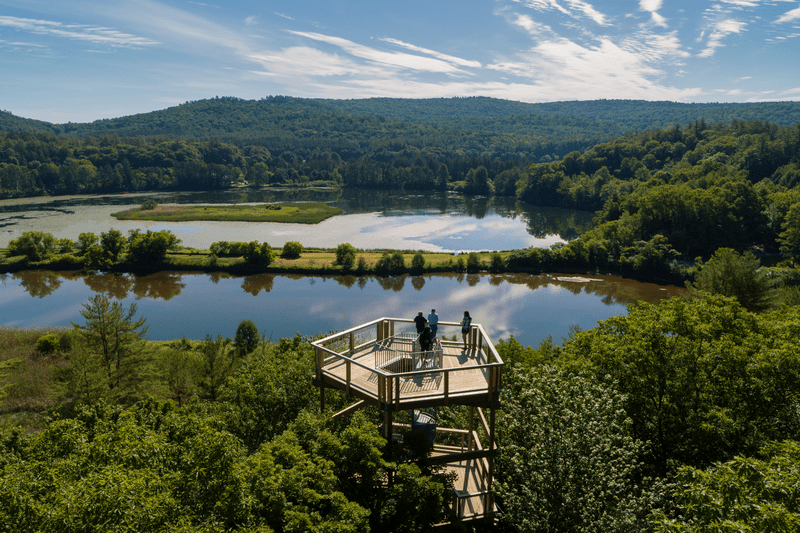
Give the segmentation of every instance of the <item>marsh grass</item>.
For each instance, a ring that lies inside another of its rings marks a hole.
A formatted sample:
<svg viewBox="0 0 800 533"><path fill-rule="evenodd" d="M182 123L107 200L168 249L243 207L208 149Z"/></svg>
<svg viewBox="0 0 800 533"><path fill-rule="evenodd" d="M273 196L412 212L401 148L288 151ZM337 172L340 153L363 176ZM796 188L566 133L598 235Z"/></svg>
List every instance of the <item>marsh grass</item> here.
<svg viewBox="0 0 800 533"><path fill-rule="evenodd" d="M170 204L166 205L158 205L155 209L144 210L139 207L111 214L119 220L149 220L175 222L186 221L230 221L316 224L326 219L341 213L341 209L320 202L244 205L203 206Z"/></svg>

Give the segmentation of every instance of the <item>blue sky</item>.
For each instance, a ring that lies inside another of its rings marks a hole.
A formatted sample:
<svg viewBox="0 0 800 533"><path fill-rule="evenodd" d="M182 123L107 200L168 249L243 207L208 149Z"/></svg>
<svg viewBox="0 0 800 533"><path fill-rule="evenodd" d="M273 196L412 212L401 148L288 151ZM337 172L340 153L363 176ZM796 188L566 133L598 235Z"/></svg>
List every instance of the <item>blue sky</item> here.
<svg viewBox="0 0 800 533"><path fill-rule="evenodd" d="M269 95L328 98L485 96L529 102L607 99L669 100L683 102L736 102L800 100L800 0L727 0L684 2L653 0L613 1L585 0L407 0L398 3L375 0L245 0L208 2L181 0L0 0L0 108L24 117L57 122L84 122L164 109L187 101L225 95L254 100Z"/></svg>

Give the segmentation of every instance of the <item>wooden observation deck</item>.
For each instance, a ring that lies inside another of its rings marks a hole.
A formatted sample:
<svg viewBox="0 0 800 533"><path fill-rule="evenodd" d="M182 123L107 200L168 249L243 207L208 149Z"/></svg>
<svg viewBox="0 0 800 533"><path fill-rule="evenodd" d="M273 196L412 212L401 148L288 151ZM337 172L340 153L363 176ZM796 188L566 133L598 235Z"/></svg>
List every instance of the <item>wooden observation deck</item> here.
<svg viewBox="0 0 800 533"><path fill-rule="evenodd" d="M468 428L442 428L433 423L434 431L448 437L448 444L435 444L430 462L441 464L456 475L456 484L447 510L451 519L468 520L493 516L496 512L492 491L493 461L497 448L495 441L495 411L500 405L499 397L502 378L503 362L480 324L472 324L465 349L461 339L460 324L455 322L439 322L439 334L430 350L421 350L413 320L384 317L313 342L316 361L314 384L320 388L323 411L325 406L325 388L338 389L358 399L356 403L334 415L338 417L347 415L367 405L377 405L385 415L383 429L385 438L389 441L396 432L410 426L393 423L393 412L408 411L416 417L425 410L445 405L463 405L469 408ZM442 340L444 335L454 335L458 340ZM489 419L484 414L483 409L489 409ZM488 440L481 444L481 434Z"/></svg>

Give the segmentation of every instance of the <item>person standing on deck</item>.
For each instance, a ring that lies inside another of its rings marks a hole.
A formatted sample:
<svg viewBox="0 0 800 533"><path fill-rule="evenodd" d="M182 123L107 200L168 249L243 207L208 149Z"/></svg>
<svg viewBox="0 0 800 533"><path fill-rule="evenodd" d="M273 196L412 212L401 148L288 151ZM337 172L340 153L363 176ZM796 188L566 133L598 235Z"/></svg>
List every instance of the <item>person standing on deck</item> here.
<svg viewBox="0 0 800 533"><path fill-rule="evenodd" d="M468 311L464 311L464 316L461 322L461 329L464 346L462 351L466 351L467 347L467 338L470 331L471 322L471 318Z"/></svg>
<svg viewBox="0 0 800 533"><path fill-rule="evenodd" d="M438 326L438 316L435 311L433 308L428 316L428 323L430 327L431 331L431 337L434 338L437 336Z"/></svg>
<svg viewBox="0 0 800 533"><path fill-rule="evenodd" d="M426 325L427 321L423 315L423 311L419 311L417 316L413 319L416 325L416 329L418 334L422 333Z"/></svg>

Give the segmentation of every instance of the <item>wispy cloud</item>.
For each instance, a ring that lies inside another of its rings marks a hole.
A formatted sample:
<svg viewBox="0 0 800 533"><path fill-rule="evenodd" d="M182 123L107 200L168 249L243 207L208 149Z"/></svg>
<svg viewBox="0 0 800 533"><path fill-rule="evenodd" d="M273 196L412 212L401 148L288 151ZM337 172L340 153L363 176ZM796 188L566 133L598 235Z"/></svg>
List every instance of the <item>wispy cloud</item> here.
<svg viewBox="0 0 800 533"><path fill-rule="evenodd" d="M0 16L0 26L15 29L19 31L89 42L96 44L102 44L114 47L129 47L134 48L158 45L159 41L134 35L103 27L74 24L66 24L61 22L5 16Z"/></svg>
<svg viewBox="0 0 800 533"><path fill-rule="evenodd" d="M568 8L563 5L557 0L513 0L525 5L530 8L541 11L555 10L574 18L581 18L576 12L578 12L592 20L600 26L608 24L607 18L590 4L581 0L563 0L570 7Z"/></svg>
<svg viewBox="0 0 800 533"><path fill-rule="evenodd" d="M789 22L800 19L800 7L789 11L776 20L777 23L784 23Z"/></svg>
<svg viewBox="0 0 800 533"><path fill-rule="evenodd" d="M417 55L394 52L389 52L358 44L347 39L310 32L289 31L290 33L339 47L349 54L366 60L404 69L451 74L465 74L466 72L447 61Z"/></svg>
<svg viewBox="0 0 800 533"><path fill-rule="evenodd" d="M383 38L382 41L397 45L413 51L423 53L452 64L468 67L481 67L481 63L479 61L469 60L445 54L432 50L424 48L392 38Z"/></svg>
<svg viewBox="0 0 800 533"><path fill-rule="evenodd" d="M699 57L710 57L714 55L716 49L725 46L722 42L724 38L733 33L737 34L745 30L746 24L733 19L725 19L715 23L708 38L705 49L700 52Z"/></svg>

